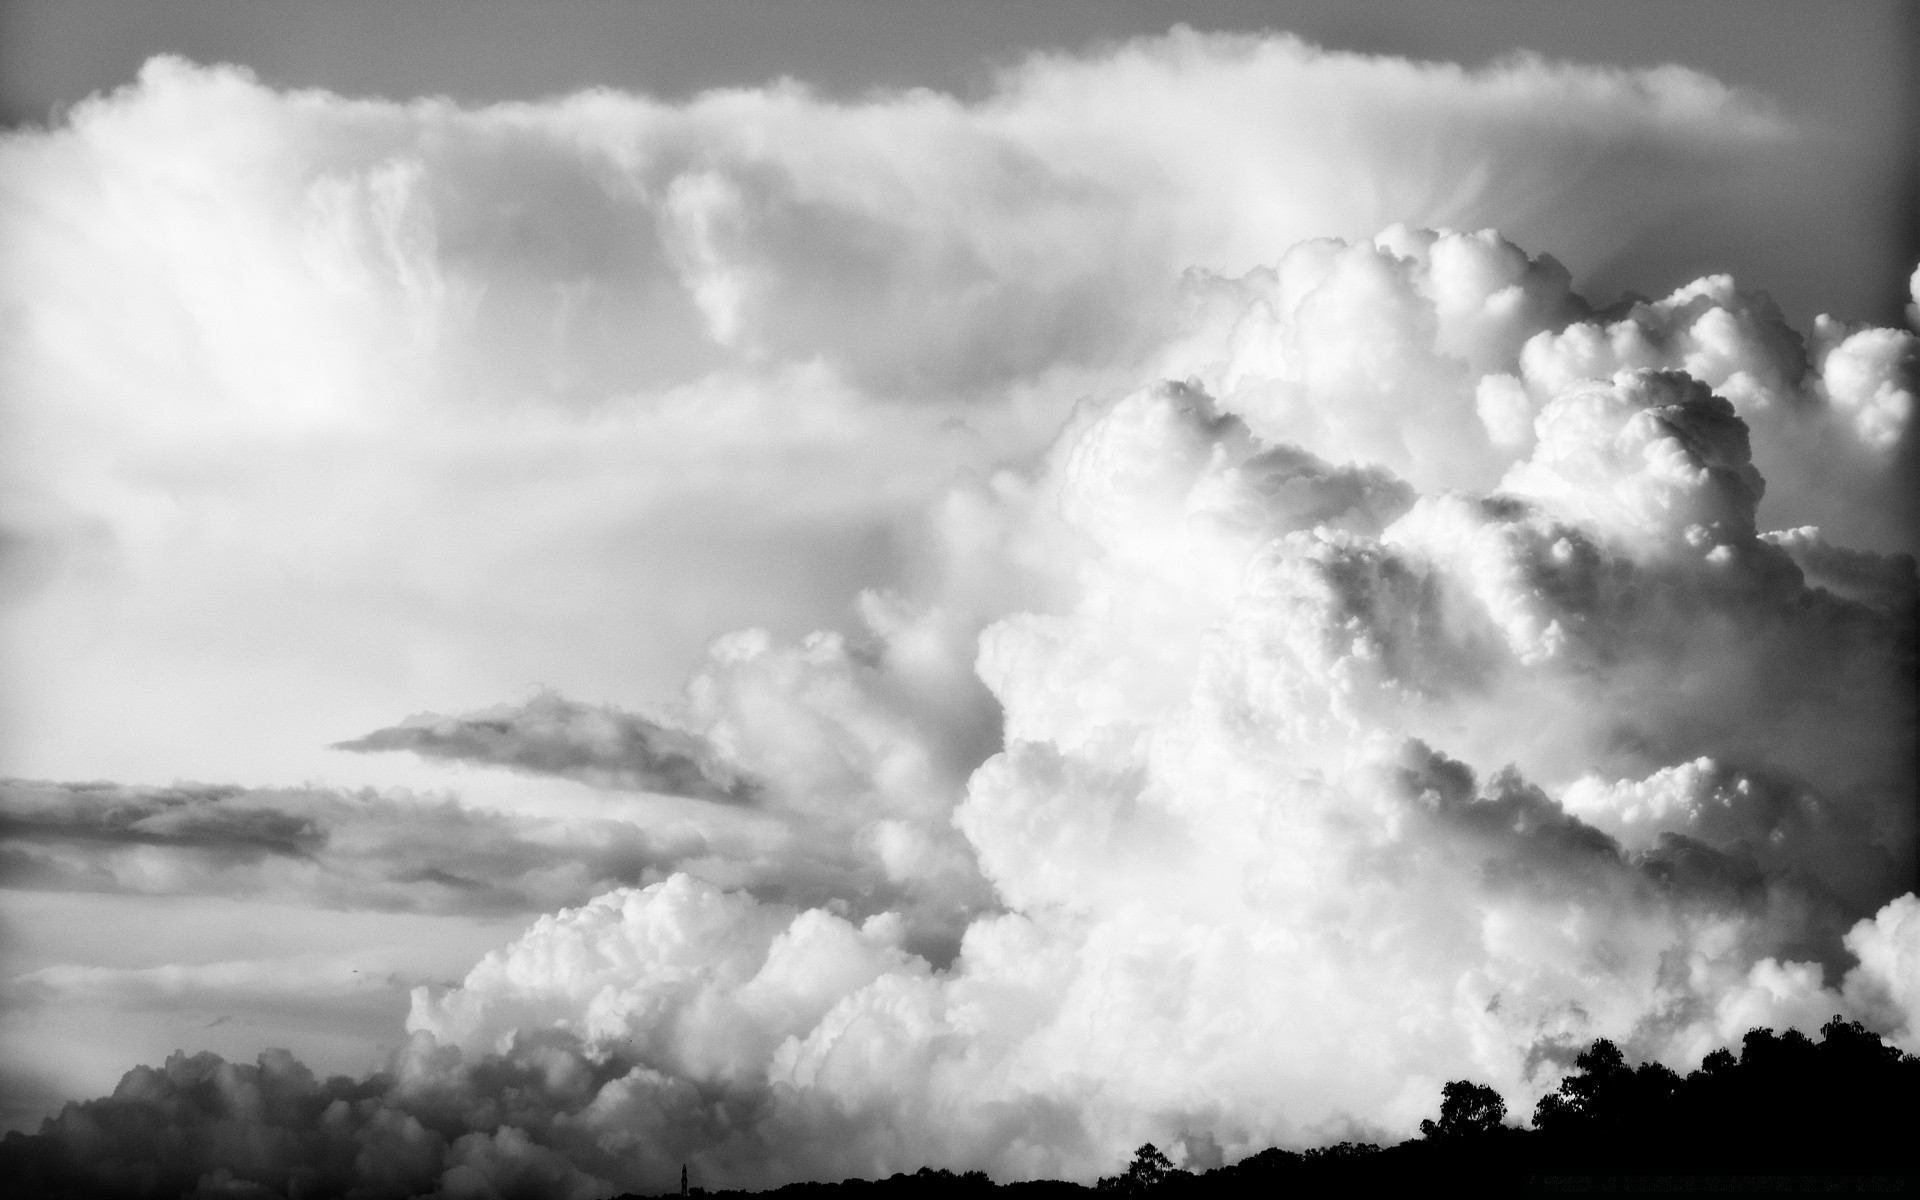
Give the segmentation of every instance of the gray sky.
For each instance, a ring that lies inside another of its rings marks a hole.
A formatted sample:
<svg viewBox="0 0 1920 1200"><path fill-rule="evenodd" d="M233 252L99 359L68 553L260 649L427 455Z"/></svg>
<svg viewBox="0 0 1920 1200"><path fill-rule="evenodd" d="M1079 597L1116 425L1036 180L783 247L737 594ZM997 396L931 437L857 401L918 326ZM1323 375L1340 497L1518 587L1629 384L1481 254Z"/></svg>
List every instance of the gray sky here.
<svg viewBox="0 0 1920 1200"><path fill-rule="evenodd" d="M590 0L538 5L495 0L450 4L419 0L339 0L321 5L275 0L151 0L135 5L90 0L7 0L3 93L8 117L17 120L126 80L144 57L160 51L249 64L272 82L396 96L436 92L471 101L529 97L591 85L623 86L666 96L790 75L842 94L895 85L963 89L981 77L983 64L1041 47L1079 48L1093 41L1161 32L1175 22L1225 30L1285 29L1338 48L1477 62L1517 49L1631 66L1677 61L1771 92L1789 104L1849 125L1882 121L1890 131L1913 24L1909 10L1889 0L1831 0L1816 4L1630 0L1591 5L1485 0L1382 6L1334 0L1129 0L1125 2L984 0L962 5L796 0L708 0L702 3Z"/></svg>

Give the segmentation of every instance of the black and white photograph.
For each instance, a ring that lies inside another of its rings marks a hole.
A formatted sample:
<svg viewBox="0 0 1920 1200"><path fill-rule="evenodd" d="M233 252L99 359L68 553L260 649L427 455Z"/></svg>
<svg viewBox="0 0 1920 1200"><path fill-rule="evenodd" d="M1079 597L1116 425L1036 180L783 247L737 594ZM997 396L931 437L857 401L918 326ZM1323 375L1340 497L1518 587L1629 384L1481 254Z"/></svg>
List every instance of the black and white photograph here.
<svg viewBox="0 0 1920 1200"><path fill-rule="evenodd" d="M1911 1192L1920 1174L1920 2L1834 0L0 0L0 1198L27 1200L560 1200L777 1194L784 1200Z"/></svg>

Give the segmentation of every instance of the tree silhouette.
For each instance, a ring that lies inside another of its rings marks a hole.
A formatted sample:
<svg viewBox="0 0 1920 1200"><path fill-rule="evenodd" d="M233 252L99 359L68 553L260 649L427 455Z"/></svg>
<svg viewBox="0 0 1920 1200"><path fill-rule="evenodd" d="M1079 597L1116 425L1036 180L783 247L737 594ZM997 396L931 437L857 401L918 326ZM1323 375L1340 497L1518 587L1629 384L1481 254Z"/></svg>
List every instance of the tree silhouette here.
<svg viewBox="0 0 1920 1200"><path fill-rule="evenodd" d="M1178 1171L1164 1153L1151 1143L1146 1143L1138 1149L1132 1162L1123 1175L1099 1179L1099 1190L1126 1193L1144 1192L1183 1172Z"/></svg>
<svg viewBox="0 0 1920 1200"><path fill-rule="evenodd" d="M1576 1131L1588 1137L1622 1138L1639 1128L1659 1129L1667 1125L1666 1116L1682 1080L1670 1069L1659 1063L1645 1063L1637 1069L1627 1064L1620 1050L1610 1041L1601 1038L1575 1059L1575 1070L1563 1079L1557 1092L1542 1097L1535 1109L1534 1126L1550 1134Z"/></svg>
<svg viewBox="0 0 1920 1200"><path fill-rule="evenodd" d="M1440 1120L1423 1119L1420 1126L1422 1136L1429 1139L1459 1139L1489 1134L1503 1127L1506 1111L1505 1101L1493 1087L1458 1079L1444 1085Z"/></svg>

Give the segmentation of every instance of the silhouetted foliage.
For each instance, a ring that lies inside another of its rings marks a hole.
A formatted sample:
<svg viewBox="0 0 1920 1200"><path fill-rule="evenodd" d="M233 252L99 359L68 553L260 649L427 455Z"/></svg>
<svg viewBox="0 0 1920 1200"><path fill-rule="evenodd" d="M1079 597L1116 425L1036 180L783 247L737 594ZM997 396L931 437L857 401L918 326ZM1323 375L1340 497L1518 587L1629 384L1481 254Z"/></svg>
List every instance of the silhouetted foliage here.
<svg viewBox="0 0 1920 1200"><path fill-rule="evenodd" d="M1100 1178L1097 1185L1099 1191L1126 1194L1142 1193L1158 1187L1179 1172L1165 1154L1150 1142L1140 1147L1126 1172L1120 1176Z"/></svg>
<svg viewBox="0 0 1920 1200"><path fill-rule="evenodd" d="M1663 1126L1682 1082L1674 1072L1659 1063L1647 1063L1636 1069L1627 1064L1618 1048L1608 1040L1599 1040L1575 1060L1575 1072L1563 1079L1558 1092L1544 1096L1535 1108L1534 1127L1547 1134L1616 1140L1633 1137Z"/></svg>
<svg viewBox="0 0 1920 1200"><path fill-rule="evenodd" d="M1719 1049L1684 1079L1656 1063L1630 1068L1611 1044L1599 1041L1575 1061L1575 1069L1536 1109L1534 1124L1556 1161L1581 1165L1619 1164L1646 1171L1755 1170L1789 1173L1841 1168L1859 1173L1909 1171L1913 1157L1901 1148L1918 1127L1916 1100L1920 1095L1920 1059L1902 1055L1861 1026L1836 1017L1825 1026L1819 1043L1795 1031L1752 1030L1745 1036L1740 1057Z"/></svg>
<svg viewBox="0 0 1920 1200"><path fill-rule="evenodd" d="M1745 1190L1914 1191L1913 1131L1920 1126L1920 1059L1902 1054L1860 1025L1833 1018L1817 1042L1797 1033L1755 1029L1746 1035L1739 1055L1718 1049L1685 1078L1657 1063L1632 1065L1614 1043L1600 1039L1581 1052L1557 1089L1536 1105L1532 1129L1510 1124L1504 1099L1492 1087L1462 1079L1444 1085L1439 1117L1421 1122L1421 1137L1389 1147L1350 1142L1298 1152L1272 1148L1200 1175L1181 1171L1152 1143L1141 1147L1124 1173L1099 1180L1098 1193L1162 1197L1237 1195L1427 1194L1441 1188L1478 1196L1567 1191L1688 1191L1737 1192ZM934 1188L926 1171L869 1184L857 1180L829 1188L891 1196L1019 1192L1024 1200L1087 1192L1076 1185L1047 1181L996 1187L977 1173ZM805 1200L824 1185L802 1185L772 1195Z"/></svg>
<svg viewBox="0 0 1920 1200"><path fill-rule="evenodd" d="M1447 1083L1443 1089L1443 1101L1439 1122L1429 1119L1421 1121L1421 1135L1427 1139L1445 1138L1466 1138L1487 1134L1503 1126L1506 1113L1505 1101L1496 1090L1488 1086L1461 1080Z"/></svg>

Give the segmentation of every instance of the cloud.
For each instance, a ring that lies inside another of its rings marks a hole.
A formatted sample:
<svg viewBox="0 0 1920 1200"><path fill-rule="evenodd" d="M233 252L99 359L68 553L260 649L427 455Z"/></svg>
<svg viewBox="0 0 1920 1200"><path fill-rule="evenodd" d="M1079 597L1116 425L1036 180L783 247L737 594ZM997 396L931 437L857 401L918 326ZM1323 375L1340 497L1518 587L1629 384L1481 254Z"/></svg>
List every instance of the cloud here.
<svg viewBox="0 0 1920 1200"><path fill-rule="evenodd" d="M715 852L697 833L651 832L612 819L556 821L512 816L404 794L344 793L317 788L265 789L185 784L167 788L9 780L0 783L0 858L7 887L155 894L241 895L337 908L456 913L534 912L585 899L611 886L660 878Z"/></svg>
<svg viewBox="0 0 1920 1200"><path fill-rule="evenodd" d="M142 1174L190 1183L220 1172L281 1189L297 1173L314 1194L417 1195L462 1162L498 1184L498 1172L539 1171L535 1194L609 1194L621 1188L668 1186L685 1160L711 1185L889 1168L902 1152L936 1163L993 1161L1010 1176L1070 1172L1124 1153L1099 1145L1131 1131L1100 1095L1115 1068L1165 1089L1166 1108L1145 1123L1187 1154L1224 1129L1235 1092L1267 1087L1265 1058L1194 1089L1191 1060L1209 1041L1163 1044L1184 1019L1176 998L1196 985L1231 986L1243 976L1226 960L1258 948L1236 938L1211 946L1171 927L1132 930L1146 940L1095 938L1063 962L1031 919L1008 915L970 930L965 963L944 979L898 954L883 923L858 929L823 913L778 912L683 878L557 915L478 967L460 992L415 999L414 1037L375 1075L320 1081L282 1052L245 1066L206 1053L131 1072L111 1097L70 1105L31 1139L12 1134L0 1151L15 1179L46 1179L108 1195ZM1639 920L1612 933L1622 947L1658 927L1657 905L1605 840L1560 817L1529 833L1508 825L1518 815L1552 808L1545 796L1458 793L1460 774L1430 756L1403 759L1401 793L1502 870L1489 879L1511 897L1544 887L1565 897L1606 898L1619 917L1622 885L1641 894ZM1820 967L1764 961L1733 982L1712 1018L1822 1019L1835 994L1819 990ZM1864 952L1846 987L1882 998L1904 985L1878 947L1903 918L1905 899L1848 935ZM1291 1027L1334 1067L1366 1043L1321 1044L1326 1030ZM1081 1071L1061 1076L1030 1057L1078 1052ZM1538 1047L1547 1073L1581 1041L1570 1029L1564 1047ZM1288 996L1282 977L1260 976L1251 989L1271 1001ZM1523 996L1505 993L1479 1013L1485 1025ZM1238 1023L1219 1048L1262 1046ZM1329 1019L1358 1040L1365 1022L1327 1009ZM1180 1107L1206 1096L1207 1134ZM1552 859L1560 877L1525 873ZM1318 1082L1348 1089L1336 1070ZM1272 1137L1271 1125L1240 1136ZM1352 946L1349 970L1366 957Z"/></svg>
<svg viewBox="0 0 1920 1200"><path fill-rule="evenodd" d="M1174 284L1194 264L1233 274L1270 263L1302 237L1367 235L1390 222L1496 227L1560 254L1577 273L1620 262L1646 223L1792 176L1794 129L1762 100L1679 68L1637 73L1516 58L1481 69L1325 52L1294 39L1176 32L1080 56L1041 56L1011 69L977 102L916 90L839 103L794 84L716 92L677 104L604 91L467 110L444 100L390 102L270 88L239 69L155 58L136 82L0 143L0 209L10 231L1 384L13 480L4 501L9 650L9 773L52 778L306 780L345 770L315 749L432 704L456 713L522 694L537 681L638 712L679 685L715 635L755 625L786 639L845 625L860 590L909 585L917 519L956 469L991 471L1043 448L1074 399L1129 388L1177 318ZM1764 248L1776 239L1729 210L1719 227Z"/></svg>
<svg viewBox="0 0 1920 1200"><path fill-rule="evenodd" d="M698 810L680 814L686 828L712 830L683 857L706 856L697 873L720 882L744 884L763 896L832 904L843 914L871 915L891 906L908 916L911 942L936 958L949 958L968 918L992 902L965 842L952 828L951 817L971 772L998 744L997 709L972 676L968 658L982 618L910 610L897 596L863 595L861 635L814 634L797 646L777 645L765 631L747 629L718 640L686 688L676 727L607 707L584 706L548 691L519 706L501 706L452 718L424 714L335 747L355 751L409 749L425 757L572 779L606 789L655 792L745 809L746 828L718 828Z"/></svg>
<svg viewBox="0 0 1920 1200"><path fill-rule="evenodd" d="M1368 361L1371 383L1291 354L1205 375L1082 407L1052 449L1010 474L960 483L930 519L930 594L871 597L863 642L825 633L787 647L756 631L720 640L685 693L687 735L761 783L757 806L884 862L905 897L956 904L958 952L934 961L910 942L910 915L774 903L680 874L548 915L452 987L415 989L408 1052L484 1074L544 1046L550 1081L510 1123L493 1100L464 1093L455 1129L497 1140L507 1125L613 1187L657 1186L683 1160L717 1183L753 1185L922 1164L1089 1179L1145 1139L1199 1156L1413 1129L1446 1077L1485 1078L1524 1107L1587 1040L1607 1036L1637 1055L1685 1066L1755 1022L1810 1026L1839 1011L1905 1041L1916 1026L1906 969L1914 820L1912 559L1837 546L1807 527L1763 534L1764 440L1790 437L1684 370L1599 359L1526 404L1528 430L1476 420L1447 457L1396 456L1365 404L1479 415L1486 385L1588 308L1576 298L1500 302L1501 322L1450 326L1437 312L1474 313L1511 278L1556 278L1496 237L1390 233L1374 243L1314 248L1321 280L1289 309L1244 291L1179 353L1241 337L1248 321L1302 313L1335 271L1416 283L1399 306L1362 305L1405 350ZM924 857L890 857L882 830L902 831L966 864L945 877ZM997 714L998 739L958 734L947 714ZM970 645L987 710L954 662ZM1771 342L1735 372L1757 379ZM519 730L511 709L489 736Z"/></svg>
<svg viewBox="0 0 1920 1200"><path fill-rule="evenodd" d="M111 1097L67 1107L36 1140L10 1135L0 1147L13 1181L22 1187L80 1186L100 1196L259 1192L376 1196L517 1194L603 1198L614 1190L506 1120L489 1132L453 1132L444 1124L450 1113L490 1104L514 1118L518 1093L542 1095L565 1079L542 1071L557 1064L537 1052L494 1061L480 1071L416 1047L396 1061L396 1072L356 1081L339 1076L323 1081L283 1050L264 1053L255 1064L229 1063L212 1054L174 1055L160 1068L140 1068L128 1074Z"/></svg>
<svg viewBox="0 0 1920 1200"><path fill-rule="evenodd" d="M1762 294L1721 275L1612 305L1580 282L1662 211L1762 173L1793 141L1786 121L1704 77L1510 60L1483 70L1323 53L1291 40L1175 33L1081 58L1033 58L977 104L919 92L832 104L797 86L707 94L680 106L606 93L477 110L272 92L239 72L157 61L137 85L7 145L10 199L58 284L27 298L7 372L32 457L17 524L52 549L22 608L70 738L109 721L83 704L126 647L53 675L54 654L124 606L136 640L194 659L184 628L341 688L223 688L285 706L274 727L369 729L439 683L448 708L338 745L511 770L515 815L334 790L25 785L7 800L14 861L75 886L245 889L331 903L491 903L555 908L452 985L412 993L405 1046L379 1074L319 1083L289 1059L174 1058L6 1147L22 1168L112 1188L150 1168L171 1186L586 1194L666 1188L686 1161L710 1184L753 1186L930 1165L1091 1180L1148 1139L1186 1161L1415 1129L1448 1078L1487 1079L1522 1111L1591 1038L1682 1066L1759 1020L1807 1026L1838 1011L1911 1044L1915 803L1914 335L1822 319L1803 330ZM587 782L603 806L681 797L667 828L557 816L533 775ZM672 638L689 677L670 720L638 717L668 668L631 648ZM30 982L133 996L175 977L62 969ZM477 707L552 667L557 689L516 705ZM249 596L238 626L198 599Z"/></svg>
<svg viewBox="0 0 1920 1200"><path fill-rule="evenodd" d="M1748 1018L1803 1024L1843 1011L1905 1038L1913 1017L1889 1001L1900 959L1879 950L1913 870L1911 559L1827 548L1809 532L1762 536L1758 439L1784 436L1686 372L1608 363L1556 386L1516 442L1474 422L1454 456L1389 461L1427 479L1417 490L1355 447L1381 445L1354 405L1479 407L1471 338L1435 350L1448 329L1411 303L1387 324L1411 349L1367 364L1400 389L1365 388L1283 353L1270 373L1292 387L1156 385L1079 416L1025 479L987 487L1003 508L1001 548L1052 602L985 625L976 669L1001 706L1005 745L973 773L953 816L1007 913L976 918L945 971L909 961L850 988L806 1033L764 1017L758 1045L783 1047L746 1069L701 1047L755 1045L728 1025L758 987L757 947L722 1000L705 998L708 975L655 963L681 937L721 947L672 890L607 898L538 929L448 993L418 995L409 1027L480 1052L521 1028L559 1026L688 1082L748 1080L794 1098L777 1127L811 1131L824 1112L853 1115L853 1149L793 1158L769 1145L752 1181L832 1172L905 1146L922 1162L1088 1178L1143 1140L1234 1153L1361 1130L1410 1131L1443 1079L1469 1073L1529 1103L1576 1047L1599 1035L1676 1065L1694 1061ZM1392 233L1374 245L1317 252L1398 274L1438 261L1527 263L1498 239ZM1536 306L1477 361L1494 374L1581 303ZM994 1121L996 1112L1049 1113L1049 1138L1025 1142ZM964 505L947 510L957 537L997 526ZM1484 492L1448 487L1448 472L1479 472ZM730 929L786 915L736 907Z"/></svg>
<svg viewBox="0 0 1920 1200"><path fill-rule="evenodd" d="M813 828L804 814L778 812L707 827L672 813L530 817L395 791L349 793L320 788L264 789L188 784L163 787L0 780L0 887L149 896L223 896L330 909L488 916L543 912L588 900L615 887L649 884L683 871L775 902L823 906L862 917L894 909L908 914L913 943L936 956L985 898L969 857L949 832L923 823L873 818Z"/></svg>
<svg viewBox="0 0 1920 1200"><path fill-rule="evenodd" d="M633 714L571 702L553 692L543 692L519 706L504 705L456 717L422 714L355 739L335 744L334 748L361 752L407 750L428 758L496 766L575 779L601 786L732 803L750 802L754 788L698 737Z"/></svg>
<svg viewBox="0 0 1920 1200"><path fill-rule="evenodd" d="M1188 278L1185 327L1153 365L1163 376L1195 378L1263 438L1298 442L1337 461L1352 457L1385 465L1426 491L1442 488L1490 489L1535 447L1545 406L1580 381L1602 382L1629 370L1680 370L1726 399L1752 433L1753 466L1769 483L1759 509L1770 529L1815 523L1846 543L1886 551L1914 551L1911 428L1920 340L1905 331L1852 326L1821 317L1809 338L1790 327L1770 298L1719 274L1682 286L1664 298L1602 314L1575 292L1566 270L1551 256L1533 257L1491 230L1468 234L1394 228L1364 242L1318 239L1290 249L1276 264L1233 277L1200 272Z"/></svg>
<svg viewBox="0 0 1920 1200"><path fill-rule="evenodd" d="M14 977L6 987L8 1003L20 1005L69 1005L122 1014L157 1008L183 1008L222 1014L210 1019L210 1027L231 1021L233 1012L271 1012L280 1019L337 1020L344 1011L383 1015L393 991L433 981L410 968L403 953L389 949L345 957L314 954L138 968L106 968L63 964L40 968Z"/></svg>
<svg viewBox="0 0 1920 1200"><path fill-rule="evenodd" d="M821 354L841 375L884 392L912 395L1005 382L1068 363L1105 364L1149 328L1163 280L1195 263L1238 270L1269 261L1304 236L1365 234L1393 221L1469 227L1497 219L1523 238L1552 231L1589 261L1633 236L1621 197L1639 194L1642 215L1716 185L1729 156L1767 159L1790 141L1791 127L1759 100L1677 67L1635 74L1518 58L1473 73L1439 64L1329 53L1293 39L1177 32L1086 58L1036 57L1005 74L991 98L971 106L925 91L839 104L794 86L710 93L680 106L608 92L467 111L438 100L397 104L269 90L242 71L155 58L134 86L79 106L60 127L8 139L13 210L44 235L21 246L28 258L56 256L61 289L40 302L87 312L83 280L131 257L143 267L127 284L164 299L164 321L202 330L204 360L183 362L257 419L334 422L380 397L419 388L476 401L531 394L599 403L611 393L691 380L724 363ZM37 207L58 195L92 210L58 241ZM119 196L168 214L158 225L114 218ZM270 417L248 398L269 379L289 385ZM160 148L181 158L171 177L143 169ZM269 326L282 360L242 339ZM326 349L354 351L314 374ZM261 308L225 303L237 288Z"/></svg>

